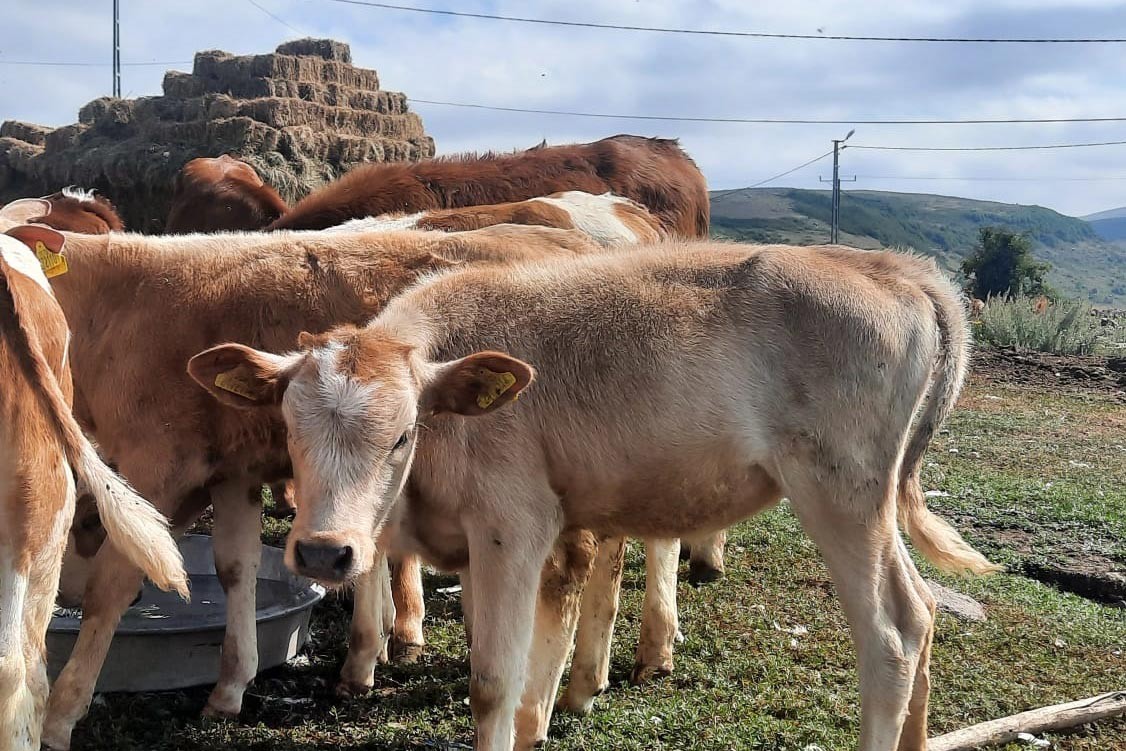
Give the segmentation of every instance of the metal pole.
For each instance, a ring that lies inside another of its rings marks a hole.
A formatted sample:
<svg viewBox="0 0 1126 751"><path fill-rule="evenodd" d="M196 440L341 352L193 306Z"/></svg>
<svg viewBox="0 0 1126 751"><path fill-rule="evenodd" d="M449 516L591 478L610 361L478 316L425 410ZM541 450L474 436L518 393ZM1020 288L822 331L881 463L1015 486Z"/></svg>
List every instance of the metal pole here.
<svg viewBox="0 0 1126 751"><path fill-rule="evenodd" d="M833 139L833 166L832 189L831 230L830 244L838 244L839 222L839 206L840 190L839 167L839 152L841 140Z"/></svg>
<svg viewBox="0 0 1126 751"><path fill-rule="evenodd" d="M119 0L113 0L113 95L116 99L121 97L121 71L120 48Z"/></svg>

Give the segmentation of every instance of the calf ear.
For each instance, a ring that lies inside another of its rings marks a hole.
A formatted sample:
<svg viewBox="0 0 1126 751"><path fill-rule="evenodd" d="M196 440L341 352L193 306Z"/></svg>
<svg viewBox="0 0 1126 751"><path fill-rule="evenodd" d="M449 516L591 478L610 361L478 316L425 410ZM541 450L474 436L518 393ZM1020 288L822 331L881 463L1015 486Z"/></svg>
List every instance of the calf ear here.
<svg viewBox="0 0 1126 751"><path fill-rule="evenodd" d="M40 198L26 198L13 201L0 208L0 220L6 223L24 224L34 218L42 217L48 215L51 210L51 205L47 200Z"/></svg>
<svg viewBox="0 0 1126 751"><path fill-rule="evenodd" d="M278 356L237 344L225 344L201 352L189 360L187 369L190 376L220 402L238 408L248 409L257 407L276 406L280 403L289 379L302 360L302 355Z"/></svg>
<svg viewBox="0 0 1126 751"><path fill-rule="evenodd" d="M533 381L535 374L531 366L506 354L495 352L481 352L440 366L424 390L421 401L424 411L435 413L447 412L469 416L476 416L492 412L512 401Z"/></svg>

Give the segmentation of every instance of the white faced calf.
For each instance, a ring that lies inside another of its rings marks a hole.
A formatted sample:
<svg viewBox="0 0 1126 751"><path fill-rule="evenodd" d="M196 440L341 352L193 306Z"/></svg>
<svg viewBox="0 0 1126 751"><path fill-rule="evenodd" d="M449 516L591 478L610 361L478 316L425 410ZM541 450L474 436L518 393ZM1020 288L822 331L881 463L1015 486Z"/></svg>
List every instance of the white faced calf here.
<svg viewBox="0 0 1126 751"><path fill-rule="evenodd" d="M291 437L295 473L302 500L287 555L294 568L335 584L361 575L375 531L392 517L430 559L468 570L473 596L470 698L479 750L527 747L537 739L515 718L523 686L524 712L541 705L559 671L542 669L548 658L562 662L572 626L569 601L538 590L543 563L562 534L578 529L646 538L677 537L719 530L787 497L828 563L853 633L861 664L861 748L867 751L924 751L934 604L895 527L902 523L925 556L945 568L986 572L994 567L925 507L918 476L926 445L952 408L963 381L968 352L965 316L957 293L931 262L909 256L826 247L786 248L701 243L559 263L457 271L402 294L364 329L345 329L305 342L302 352L277 356L230 344L199 355L245 384L244 405L281 405Z"/></svg>

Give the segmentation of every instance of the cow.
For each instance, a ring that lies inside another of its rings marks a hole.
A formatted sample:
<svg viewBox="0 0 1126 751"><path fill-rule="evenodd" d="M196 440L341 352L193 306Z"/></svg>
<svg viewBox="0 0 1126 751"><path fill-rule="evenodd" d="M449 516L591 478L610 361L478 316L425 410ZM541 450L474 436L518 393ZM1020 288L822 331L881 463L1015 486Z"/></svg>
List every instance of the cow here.
<svg viewBox="0 0 1126 751"><path fill-rule="evenodd" d="M197 235L160 237L120 234L95 237L54 232L40 237L48 250L65 255L70 271L51 280L54 293L75 334L70 351L76 387L76 414L93 432L105 454L143 495L169 516L175 533L183 532L209 504L213 506L216 569L227 594L228 612L219 679L204 711L211 715L237 715L246 687L257 671L254 606L260 544L261 484L291 476L284 425L279 418L246 419L246 414L222 407L195 385L186 372L187 360L202 349L233 339L249 340L264 348L290 348L302 330L323 331L341 323L364 324L393 296L423 276L465 263L587 254L604 251L578 231L502 225L465 233L404 232L355 234L302 233ZM85 712L117 621L136 593L141 575L110 549L92 558L87 582L75 581L71 590L84 595L82 628L69 661L57 680L49 702L43 740L49 748L67 749L73 727ZM98 526L76 519L71 543L79 559L98 550ZM105 362L114 362L113 378L105 378ZM358 598L355 607L362 610L371 599Z"/></svg>
<svg viewBox="0 0 1126 751"><path fill-rule="evenodd" d="M953 408L964 379L971 344L961 295L930 259L842 248L670 243L666 248L549 262L466 269L437 276L394 299L370 324L299 337L297 350L276 353L236 342L207 350L188 363L194 378L216 398L254 414L281 414L287 427L299 506L285 552L288 567L333 587L362 574L374 546L372 531L391 524L427 558L468 571L474 607L469 700L476 723L475 748L490 751L528 748L543 738L554 676L545 661L562 659L574 619L570 589L589 575L588 557L576 552L561 581L540 576L549 555L575 548L574 530L644 537L672 537L723 529L786 498L829 565L859 656L862 751L924 751L935 601L908 555L896 523L902 525L923 555L942 569L986 573L998 569L927 508L919 477L927 444ZM215 386L237 375L238 394Z"/></svg>
<svg viewBox="0 0 1126 751"><path fill-rule="evenodd" d="M106 466L71 414L72 387L67 352L70 334L62 311L54 298L46 273L60 273L60 261L45 255L39 259L24 245L24 236L34 239L43 226L21 226L10 231L22 239L0 233L0 378L5 386L0 391L0 668L0 747L14 751L37 751L48 694L45 637L58 585L59 571L76 500L76 484L91 493L111 542L124 559L145 571L157 585L188 597L187 581L179 551L170 536L166 519Z"/></svg>
<svg viewBox="0 0 1126 751"><path fill-rule="evenodd" d="M658 219L642 205L630 199L609 193L595 195L579 191L566 191L524 201L450 209L437 209L409 214L397 213L351 220L325 230L331 232L385 231L396 230L428 230L450 232L467 231L503 223L579 230L604 247L654 243L667 236Z"/></svg>
<svg viewBox="0 0 1126 751"><path fill-rule="evenodd" d="M609 192L637 201L657 217L666 233L687 237L706 237L710 213L706 182L696 165L675 140L619 135L586 144L552 146L510 154L467 154L409 163L387 163L360 165L332 183L305 197L266 229L326 229L349 220L400 212L404 213L521 201L563 191L576 190L594 194Z"/></svg>
<svg viewBox="0 0 1126 751"><path fill-rule="evenodd" d="M216 158L195 158L186 164L176 178L171 208L164 229L165 233L172 234L261 229L286 213L288 206L275 189L264 182L251 165L227 155L222 155Z"/></svg>
<svg viewBox="0 0 1126 751"><path fill-rule="evenodd" d="M58 192L42 198L21 199L3 206L5 226L23 223L41 224L58 230L87 234L101 234L124 231L124 225L114 206L104 197L91 190L68 186Z"/></svg>

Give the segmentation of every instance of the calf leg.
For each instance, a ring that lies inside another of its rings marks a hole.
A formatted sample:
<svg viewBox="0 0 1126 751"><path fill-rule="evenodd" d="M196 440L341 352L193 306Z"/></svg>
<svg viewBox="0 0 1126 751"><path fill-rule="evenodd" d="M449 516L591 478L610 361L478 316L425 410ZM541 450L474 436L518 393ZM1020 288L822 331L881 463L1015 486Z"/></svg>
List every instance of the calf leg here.
<svg viewBox="0 0 1126 751"><path fill-rule="evenodd" d="M608 688L610 654L615 623L619 605L619 598L626 546L626 537L617 537L601 540L587 586L583 592L569 684L560 701L558 708L578 714L586 714L591 711L595 698Z"/></svg>
<svg viewBox="0 0 1126 751"><path fill-rule="evenodd" d="M17 563L17 551L0 548L0 748L21 751L35 751L39 745L41 706L37 706L37 698L29 683L29 670L28 659L33 651L30 642L33 637L26 615L30 574Z"/></svg>
<svg viewBox="0 0 1126 751"><path fill-rule="evenodd" d="M725 529L706 536L690 538L690 553L689 558L690 562L688 580L692 585L699 585L716 581L722 578L725 574L725 567L723 558L727 534Z"/></svg>
<svg viewBox="0 0 1126 751"><path fill-rule="evenodd" d="M133 601L143 581L143 575L107 541L94 559L93 570L84 595L82 624L77 640L65 667L57 678L51 691L44 723L42 741L48 748L64 751L70 747L70 738L74 725L85 715L92 697L95 684L120 617Z"/></svg>
<svg viewBox="0 0 1126 751"><path fill-rule="evenodd" d="M390 559L391 592L393 597L395 611L392 645L392 658L395 662L407 664L418 662L425 644L422 625L425 613L420 558L412 553Z"/></svg>
<svg viewBox="0 0 1126 751"><path fill-rule="evenodd" d="M473 646L471 654L470 705L476 722L475 747L478 751L511 751L514 740L514 716L521 694L532 636L540 573L558 529L531 519L519 526L514 519L507 519L503 529L479 518L466 525L473 596ZM512 508L529 508L527 503L517 503Z"/></svg>
<svg viewBox="0 0 1126 751"><path fill-rule="evenodd" d="M256 586L261 557L261 498L256 487L243 482L234 481L221 484L212 491L214 514L213 542L216 572L227 598L226 631L222 648L219 679L211 693L204 711L205 716L237 716L241 709L245 690L257 673L258 659L256 624Z"/></svg>
<svg viewBox="0 0 1126 751"><path fill-rule="evenodd" d="M374 671L377 664L386 664L388 660L388 645L391 635L394 606L390 602L388 561L386 554L377 551L371 568L357 581L353 596L353 614L350 634L348 655L342 668L337 693L341 695L363 694L374 686Z"/></svg>
<svg viewBox="0 0 1126 751"><path fill-rule="evenodd" d="M596 552L596 543L592 534L584 530L574 530L563 533L543 569L535 615L534 633L528 661L524 692L515 720L517 749L530 749L546 741L551 714L568 653L572 645L582 596Z"/></svg>
<svg viewBox="0 0 1126 751"><path fill-rule="evenodd" d="M930 615L930 626L926 635L917 666L908 709L908 713L900 740L899 751L916 751L927 748L927 737L928 727L927 718L929 694L931 684L929 667L930 653L934 632L936 605L932 592L913 565L909 567L919 598L927 605ZM901 552L902 558L910 563L909 555L905 549Z"/></svg>
<svg viewBox="0 0 1126 751"><path fill-rule="evenodd" d="M673 666L673 649L679 628L676 601L676 587L679 562L679 541L675 539L646 540L646 588L642 614L641 631L631 682L636 685L657 677L671 674Z"/></svg>
<svg viewBox="0 0 1126 751"><path fill-rule="evenodd" d="M926 751L926 739L915 734L908 746L900 743L909 704L924 709L928 686L916 680L920 668L926 665L933 626L933 598L918 585L918 575L900 540L889 495L875 503L861 504L854 498L839 499L823 492L815 501L808 495L793 493L794 506L808 534L814 539L826 560L847 617L858 653L861 701L860 751ZM855 509L866 507L874 510L869 518Z"/></svg>
<svg viewBox="0 0 1126 751"><path fill-rule="evenodd" d="M461 603L466 641L467 649L472 650L473 618L472 578L468 570L459 571L459 579L461 586Z"/></svg>

